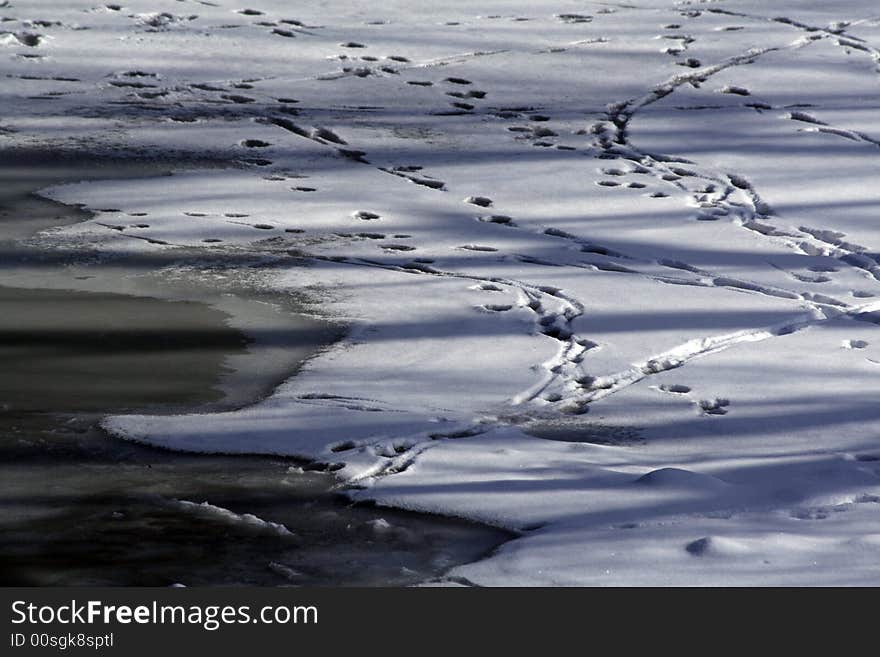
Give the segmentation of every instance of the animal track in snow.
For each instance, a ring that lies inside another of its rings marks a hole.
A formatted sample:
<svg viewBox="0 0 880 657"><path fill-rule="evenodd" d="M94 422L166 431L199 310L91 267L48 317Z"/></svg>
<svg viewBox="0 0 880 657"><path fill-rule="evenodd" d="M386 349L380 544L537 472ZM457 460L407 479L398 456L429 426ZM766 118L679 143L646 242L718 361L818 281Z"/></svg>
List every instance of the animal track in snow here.
<svg viewBox="0 0 880 657"><path fill-rule="evenodd" d="M457 98L464 99L473 99L480 100L485 98L487 92L480 90L472 90L474 89L464 92L460 91L456 91L446 92L446 95Z"/></svg>
<svg viewBox="0 0 880 657"><path fill-rule="evenodd" d="M326 128L320 127L316 127L311 131L310 136L313 139L317 141L321 140L343 145L348 143L340 137L334 132Z"/></svg>
<svg viewBox="0 0 880 657"><path fill-rule="evenodd" d="M824 126L828 124L811 115L807 113L798 111L793 111L787 114L787 118L797 121Z"/></svg>
<svg viewBox="0 0 880 657"><path fill-rule="evenodd" d="M689 386L678 384L663 384L659 386L659 390L669 393L680 394L686 394L692 391Z"/></svg>
<svg viewBox="0 0 880 657"><path fill-rule="evenodd" d="M730 94L742 96L751 96L750 92L747 88L732 85L728 85L720 88L720 93L726 94Z"/></svg>
<svg viewBox="0 0 880 657"><path fill-rule="evenodd" d="M247 104L255 102L255 99L250 97L238 94L222 94L221 97L222 98L236 104Z"/></svg>
<svg viewBox="0 0 880 657"><path fill-rule="evenodd" d="M512 227L516 225L513 221L512 218L506 215L494 214L492 215L486 215L478 217L478 220L482 222L510 226Z"/></svg>
<svg viewBox="0 0 880 657"><path fill-rule="evenodd" d="M7 32L5 33L0 33L0 45L22 45L28 47L37 47L41 45L45 39L44 35L35 33L25 32Z"/></svg>
<svg viewBox="0 0 880 657"><path fill-rule="evenodd" d="M352 213L352 218L360 220L373 220L380 219L382 215L369 211L363 210L359 210Z"/></svg>
<svg viewBox="0 0 880 657"><path fill-rule="evenodd" d="M710 552L713 545L712 538L710 537L703 537L690 542L685 547L685 551L694 556L702 556Z"/></svg>
<svg viewBox="0 0 880 657"><path fill-rule="evenodd" d="M465 203L476 205L482 207L489 207L494 203L490 198L481 196L470 196L464 199Z"/></svg>
<svg viewBox="0 0 880 657"><path fill-rule="evenodd" d="M857 339L855 340L847 340L843 341L842 346L844 349L858 350L866 348L870 344L864 340Z"/></svg>
<svg viewBox="0 0 880 657"><path fill-rule="evenodd" d="M563 13L555 16L558 20L564 23L570 24L587 23L592 22L593 18L592 16L588 15L573 13Z"/></svg>
<svg viewBox="0 0 880 657"><path fill-rule="evenodd" d="M855 496L849 501L827 506L800 508L792 510L790 514L791 517L799 520L822 520L826 519L833 513L849 512L855 505L870 504L880 504L880 496L866 493Z"/></svg>
<svg viewBox="0 0 880 657"><path fill-rule="evenodd" d="M697 403L703 414L710 415L724 415L728 412L727 408L730 404L729 400L722 398L713 398L715 399L701 400Z"/></svg>
<svg viewBox="0 0 880 657"><path fill-rule="evenodd" d="M416 175L412 171L419 171L423 167L397 167L390 169L382 167L378 167L380 171L403 178L415 184L437 190L441 191L445 191L445 182L426 176L428 174Z"/></svg>
<svg viewBox="0 0 880 657"><path fill-rule="evenodd" d="M197 19L198 15L174 15L167 12L160 12L158 13L147 13L131 15L131 18L135 19L143 25L150 28L146 31L151 32L166 30L173 25Z"/></svg>

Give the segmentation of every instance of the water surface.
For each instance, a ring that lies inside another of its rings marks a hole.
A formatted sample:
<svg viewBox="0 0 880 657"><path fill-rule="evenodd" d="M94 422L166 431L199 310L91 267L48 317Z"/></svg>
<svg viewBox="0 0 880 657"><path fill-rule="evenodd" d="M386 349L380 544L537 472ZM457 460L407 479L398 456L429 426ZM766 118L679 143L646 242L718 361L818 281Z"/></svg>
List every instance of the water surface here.
<svg viewBox="0 0 880 657"><path fill-rule="evenodd" d="M341 336L340 327L303 314L302 298L252 289L237 272L249 263L214 250L211 257L183 251L131 258L101 258L94 253L42 249L31 237L40 230L90 218L84 210L33 196L36 189L66 181L159 175L177 168L220 164L196 157L175 160L124 158L68 153L59 158L43 151L0 155L0 394L0 585L222 585L402 585L439 577L452 566L478 559L510 536L506 532L452 519L352 505L336 493L338 482L332 474L311 469L310 464L284 458L181 454L127 442L103 433L96 425L103 415L128 412L163 413L233 409L260 400L312 355ZM187 276L168 276L176 260L187 267Z"/></svg>

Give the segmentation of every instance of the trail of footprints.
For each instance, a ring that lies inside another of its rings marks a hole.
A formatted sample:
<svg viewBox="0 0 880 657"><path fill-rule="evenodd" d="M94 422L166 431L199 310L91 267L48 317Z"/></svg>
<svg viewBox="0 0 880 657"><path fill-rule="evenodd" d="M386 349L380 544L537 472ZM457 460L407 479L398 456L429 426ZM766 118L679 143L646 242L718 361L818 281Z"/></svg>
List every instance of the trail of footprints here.
<svg viewBox="0 0 880 657"><path fill-rule="evenodd" d="M694 76L656 87L648 96L611 106L606 121L595 123L589 131L599 158L608 161L597 184L603 187L639 190L654 199L668 198L667 192L647 189L652 180L692 195L698 221L732 220L761 235L793 240L794 248L807 255L824 255L867 271L880 281L880 261L860 246L849 243L842 234L806 227L794 232L774 227L771 210L746 180L733 174L721 179L695 170L693 163L641 153L627 138L627 125L637 110L673 92L679 84L706 82L714 73L753 60L763 52L752 52L706 70L698 60L683 56L694 39L680 32L680 24L668 24L663 38L673 43L665 52L679 59L680 66L695 69ZM515 401L529 401L539 397L566 413L585 413L591 401L639 378L682 365L679 361L646 361L636 372L597 379L585 373L582 366L590 350L601 346L573 333L570 323L583 313L583 305L560 290L511 280L489 280L434 270L430 259L418 258L403 264L343 258L334 259L370 266L388 267L416 274L455 276L469 281L475 289L492 294L514 295L513 301L483 303L479 309L491 313L505 313L519 307L533 313L538 332L561 343L557 356L544 365L545 378ZM271 113L258 119L336 150L340 156L368 165L367 153L350 147L340 135L322 126L305 127L291 118L298 115L295 98L277 98ZM725 287L847 308L847 304L819 295L770 289L752 283L714 275L684 263L661 260L655 262L672 272L664 281ZM556 143L557 131L548 125L550 117L531 106L489 108L498 119L528 122L507 127L518 139L528 139L537 147L573 148ZM638 260L550 227L543 232L548 238L568 240L585 259L562 264L626 273L638 273ZM487 95L468 79L450 76L439 81L409 80L408 85L435 86L451 98L449 114L473 113ZM193 90L210 94L230 105L247 106L258 100L239 92L253 88L252 81L245 80L224 86L199 83L190 85ZM162 93L152 73L128 71L110 82L111 86L132 90L145 98L158 98ZM866 135L837 129L801 109L791 109L786 118L805 125L801 130L825 132L852 140L880 145ZM398 73L373 55L338 55L340 61L361 62L356 67L343 66L343 73L361 76ZM374 240L383 253L395 254L415 251L417 247L401 242L410 236L396 233L393 242L382 232L338 233L341 237ZM424 172L421 166L378 167L384 172L436 191L446 191L445 183ZM519 227L512 216L494 211L491 198L473 195L464 201L487 211L474 218L506 229ZM729 399L692 399L695 408L705 416L720 416L729 412ZM792 276L803 284L827 281L835 268ZM306 28L299 20L260 21L256 24L275 30L282 29ZM226 214L229 221L266 231L276 229L272 224L243 222L247 215ZM273 145L261 139L246 139L239 144L245 150L258 152ZM478 254L495 252L494 246L465 243L458 248ZM690 387L676 384L658 388L666 394L690 396ZM382 218L371 210L356 210L352 215L353 220L371 222ZM748 89L730 85L718 90L722 93L750 97ZM160 14L149 27L164 28L178 22ZM271 165L269 158L248 156L243 160L258 167ZM127 226L104 224L113 230L148 229L150 224L140 223ZM352 41L339 44L348 51L365 50L365 44ZM289 189L301 193L314 193L317 188L299 184ZM246 9L238 13L250 17L264 16L262 11ZM757 112L772 109L768 104L749 102ZM385 60L406 65L408 58L392 55ZM855 340L847 348L860 350L859 341ZM205 238L206 243L220 242L220 238Z"/></svg>
<svg viewBox="0 0 880 657"><path fill-rule="evenodd" d="M729 399L713 397L715 398L700 398L691 400L697 410L703 415L712 416L726 415L730 404ZM665 393L678 396L691 398L692 387L682 384L662 384L655 389Z"/></svg>
<svg viewBox="0 0 880 657"><path fill-rule="evenodd" d="M598 184L609 187L622 186L615 178L630 174L650 174L652 169L660 169L659 178L668 183L674 183L686 177L700 180L700 185L693 193L693 197L700 210L695 219L702 221L714 221L733 215L743 227L765 235L788 236L764 222L773 214L747 180L732 174L725 180L710 178L683 166L658 161L633 149L625 137L626 125L633 113L618 112L616 116L612 113L609 117L617 133L614 140L603 134L607 129L600 125L592 131L599 136L598 144L611 158L627 160L634 167L627 171L611 167L603 169L603 173L614 178L601 179ZM866 249L843 242L841 234L801 228L802 235L834 246L837 250L812 247L808 241L797 245L806 255L825 255L844 258L866 269L880 279L877 260L870 256L856 257L856 253L863 253ZM751 283L723 277L712 277L711 285L736 288L742 290L846 308L848 304L824 295L807 292L802 294L785 290L771 289ZM729 399L698 399L694 405L705 415L725 415L728 411ZM706 277L712 275L685 264L660 260L659 264L678 270L691 272ZM788 118L817 125L822 123L801 112L791 112ZM728 86L719 90L724 93L746 96L750 95L747 88ZM547 392L544 397L549 401L562 401L565 397L559 392ZM813 278L805 276L798 279L804 282L821 282L828 280L827 276L820 275ZM578 382L601 387L601 383L584 376ZM872 141L864 135L847 134L846 138ZM682 394L690 391L683 386L666 392ZM646 186L637 182L628 184L627 188L642 189ZM504 215L501 215L503 225L516 225ZM848 348L859 348L860 341L850 341ZM655 99L667 94L671 90L660 90ZM548 230L548 234L569 238L569 236ZM652 198L663 198L666 194L652 193ZM750 55L742 59L743 64L753 59ZM550 367L558 373L561 363ZM849 253L840 254L840 248L849 249ZM734 194L744 198L733 201ZM830 267L823 270L833 272L836 268ZM691 191L688 187L682 184L680 188ZM658 371L668 369L662 365ZM571 337L562 332L561 337ZM582 404L577 410L585 410Z"/></svg>

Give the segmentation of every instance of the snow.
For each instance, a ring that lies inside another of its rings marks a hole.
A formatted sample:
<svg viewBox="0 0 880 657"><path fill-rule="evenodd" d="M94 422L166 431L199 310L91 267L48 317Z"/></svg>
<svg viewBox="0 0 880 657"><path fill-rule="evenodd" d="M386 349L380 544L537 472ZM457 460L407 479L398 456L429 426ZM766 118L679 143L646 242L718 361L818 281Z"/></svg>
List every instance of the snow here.
<svg viewBox="0 0 880 657"><path fill-rule="evenodd" d="M265 520L249 513L239 514L228 509L211 504L207 502L197 503L185 500L175 500L177 507L195 516L210 520L214 520L243 527L255 532L274 536L287 537L294 535L285 525Z"/></svg>
<svg viewBox="0 0 880 657"><path fill-rule="evenodd" d="M314 311L348 325L349 332L259 404L226 413L108 417L103 425L117 436L179 450L293 455L320 461L352 485L351 496L409 509L457 515L517 530L522 535L480 562L453 570L448 581L495 585L848 585L880 583L880 449L878 311L880 235L875 225L880 125L877 118L880 18L869 0L791 3L786 9L751 0L704 3L640 0L624 7L592 2L456 1L413 9L410 2L315 2L255 1L250 9L228 1L132 0L119 10L87 0L12 3L1 9L0 52L5 72L0 140L8 147L92 147L218 155L241 164L235 168L188 171L161 178L74 183L44 190L46 196L94 210L95 219L40 235L46 246L88 245L109 254L200 248L207 254L260 253L272 264L260 273L267 288L318 295Z"/></svg>

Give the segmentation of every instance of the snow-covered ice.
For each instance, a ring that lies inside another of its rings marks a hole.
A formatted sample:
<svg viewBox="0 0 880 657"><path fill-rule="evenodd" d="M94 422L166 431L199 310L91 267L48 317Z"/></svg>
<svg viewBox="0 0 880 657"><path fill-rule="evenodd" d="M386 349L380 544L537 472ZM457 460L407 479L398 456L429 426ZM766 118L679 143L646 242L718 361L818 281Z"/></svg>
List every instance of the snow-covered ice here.
<svg viewBox="0 0 880 657"><path fill-rule="evenodd" d="M91 0L15 0L0 4L0 53L4 74L0 139L4 147L201 153L225 157L238 166L149 179L100 181L52 187L44 195L94 211L94 219L41 234L46 247L90 246L109 253L164 252L195 246L209 253L263 253L262 285L318 298L314 311L348 325L348 333L259 404L227 413L106 417L104 427L118 436L178 450L295 455L325 463L349 484L351 496L410 509L458 515L522 532L489 558L451 571L450 581L492 585L880 585L880 355L880 231L876 225L880 168L880 11L873 1L763 3L756 0L595 2L455 1L417 7L407 2L284 2L280 0L131 0L120 6Z"/></svg>

